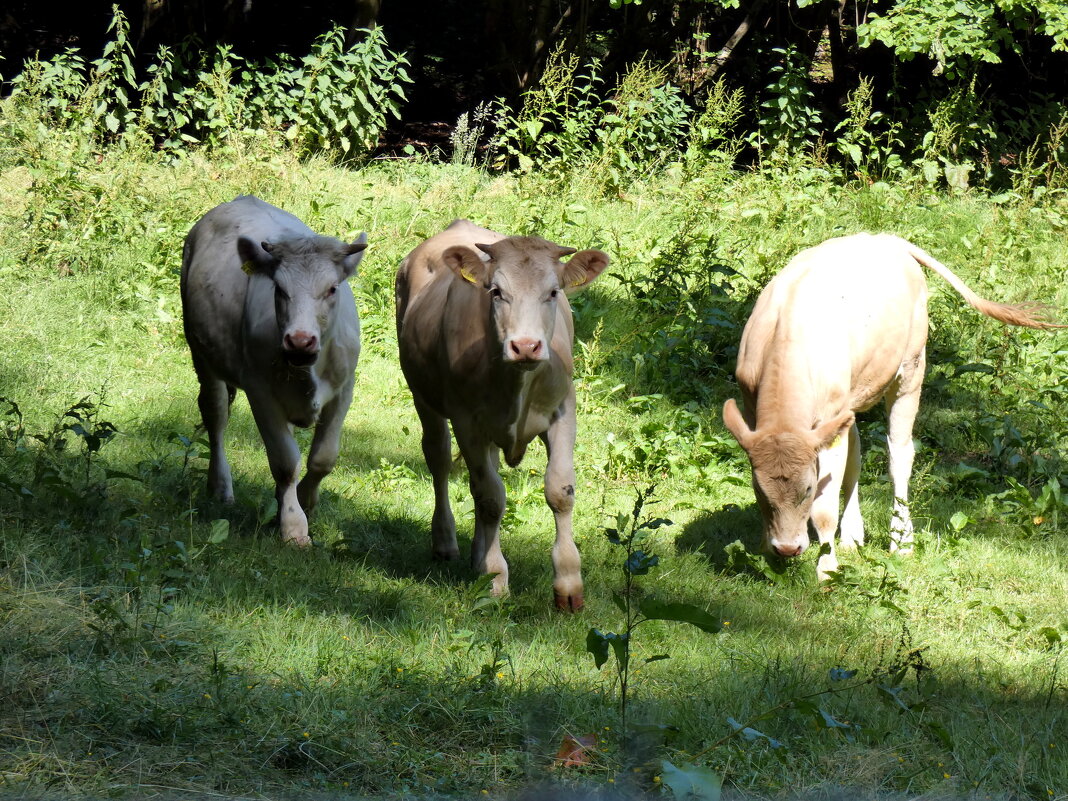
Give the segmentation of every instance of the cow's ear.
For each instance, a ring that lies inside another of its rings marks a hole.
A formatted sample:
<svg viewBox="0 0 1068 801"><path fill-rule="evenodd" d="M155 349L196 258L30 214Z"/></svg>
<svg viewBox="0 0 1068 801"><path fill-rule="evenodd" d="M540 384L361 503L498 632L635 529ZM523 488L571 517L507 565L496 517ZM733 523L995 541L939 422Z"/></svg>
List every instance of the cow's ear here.
<svg viewBox="0 0 1068 801"><path fill-rule="evenodd" d="M733 398L724 402L722 414L724 424L741 446L748 452L753 442L754 432L745 420Z"/></svg>
<svg viewBox="0 0 1068 801"><path fill-rule="evenodd" d="M461 245L453 245L445 250L441 257L444 263L462 279L472 284L481 285L485 284L490 271L490 266L481 258L477 252L468 247Z"/></svg>
<svg viewBox="0 0 1068 801"><path fill-rule="evenodd" d="M853 411L847 409L831 420L825 422L813 430L813 437L815 446L818 451L837 446L841 437L847 436L855 421L855 415Z"/></svg>
<svg viewBox="0 0 1068 801"><path fill-rule="evenodd" d="M342 246L340 250L342 256L341 265L343 273L343 279L347 279L356 273L358 267L364 256L364 252L368 245L366 232L363 232L354 242Z"/></svg>
<svg viewBox="0 0 1068 801"><path fill-rule="evenodd" d="M560 276L561 285L566 292L576 292L586 287L600 275L609 264L609 257L603 251L590 249L581 251L575 254L569 261L562 265ZM570 249L564 249L565 255Z"/></svg>
<svg viewBox="0 0 1068 801"><path fill-rule="evenodd" d="M239 255L242 260L242 268L248 275L261 274L272 275L277 265L277 260L271 253L273 246L267 241L258 244L247 237L242 236L238 238L237 247Z"/></svg>

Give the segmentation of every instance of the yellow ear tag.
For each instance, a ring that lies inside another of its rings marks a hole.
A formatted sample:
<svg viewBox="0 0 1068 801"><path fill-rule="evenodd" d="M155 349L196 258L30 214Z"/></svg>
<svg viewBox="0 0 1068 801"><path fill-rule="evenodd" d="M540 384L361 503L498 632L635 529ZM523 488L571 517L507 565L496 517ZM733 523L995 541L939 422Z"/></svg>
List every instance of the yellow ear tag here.
<svg viewBox="0 0 1068 801"><path fill-rule="evenodd" d="M837 435L832 441L828 447L828 449L832 449L839 446L841 442L841 435Z"/></svg>
<svg viewBox="0 0 1068 801"><path fill-rule="evenodd" d="M462 278L469 282L473 284L477 283L477 280L473 273L472 273L465 267L461 267L459 272Z"/></svg>
<svg viewBox="0 0 1068 801"><path fill-rule="evenodd" d="M580 276L568 284L568 288L576 288L585 285L586 281L585 276Z"/></svg>
<svg viewBox="0 0 1068 801"><path fill-rule="evenodd" d="M241 266L242 271L248 275L252 276L255 272L252 261L245 261Z"/></svg>

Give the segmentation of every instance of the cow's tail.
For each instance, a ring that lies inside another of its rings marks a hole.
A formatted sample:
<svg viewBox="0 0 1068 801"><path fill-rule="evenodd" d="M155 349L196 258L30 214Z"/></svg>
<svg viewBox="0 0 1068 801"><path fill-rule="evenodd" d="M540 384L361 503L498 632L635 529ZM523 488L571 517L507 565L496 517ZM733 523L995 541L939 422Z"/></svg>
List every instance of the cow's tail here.
<svg viewBox="0 0 1068 801"><path fill-rule="evenodd" d="M1050 319L1048 307L1041 303L1033 302L1014 304L1006 304L986 300L975 293L956 275L947 267L918 246L903 240L910 254L917 262L938 274L958 292L971 306L985 315L1002 322L1013 325L1039 329L1061 328L1068 327L1054 322Z"/></svg>

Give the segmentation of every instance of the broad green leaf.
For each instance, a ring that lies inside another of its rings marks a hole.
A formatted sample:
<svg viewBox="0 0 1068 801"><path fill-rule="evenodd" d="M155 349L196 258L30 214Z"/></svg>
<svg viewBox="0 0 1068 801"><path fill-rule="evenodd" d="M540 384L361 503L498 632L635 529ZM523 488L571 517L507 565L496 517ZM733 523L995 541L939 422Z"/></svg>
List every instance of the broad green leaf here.
<svg viewBox="0 0 1068 801"><path fill-rule="evenodd" d="M706 767L684 762L677 766L664 759L661 763L661 781L672 793L675 801L720 801L721 797L722 780L718 774Z"/></svg>
<svg viewBox="0 0 1068 801"><path fill-rule="evenodd" d="M595 628L591 628L587 634L586 643L586 650L593 656L596 668L599 670L608 659L609 646L609 642L605 634Z"/></svg>
<svg viewBox="0 0 1068 801"><path fill-rule="evenodd" d="M732 717L728 716L726 719L729 725L747 741L752 742L759 740L763 740L767 742L772 749L778 749L785 748L784 744L776 739L752 727L744 726Z"/></svg>
<svg viewBox="0 0 1068 801"><path fill-rule="evenodd" d="M690 604L678 602L661 602L654 599L644 598L639 603L639 610L645 618L687 623L709 633L717 633L722 629L722 625L718 619L706 611Z"/></svg>
<svg viewBox="0 0 1068 801"><path fill-rule="evenodd" d="M209 543L216 545L220 544L226 540L229 536L230 525L229 520L220 518L211 521L210 527L211 531L208 539Z"/></svg>

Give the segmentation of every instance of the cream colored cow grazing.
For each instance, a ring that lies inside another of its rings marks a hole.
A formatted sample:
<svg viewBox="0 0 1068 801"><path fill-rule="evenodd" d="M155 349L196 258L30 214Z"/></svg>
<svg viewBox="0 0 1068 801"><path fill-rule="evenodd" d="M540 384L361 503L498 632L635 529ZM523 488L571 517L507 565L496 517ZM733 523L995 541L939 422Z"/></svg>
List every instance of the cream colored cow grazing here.
<svg viewBox="0 0 1068 801"><path fill-rule="evenodd" d="M861 449L854 414L884 400L888 414L888 450L894 497L890 550L910 551L914 533L908 510L908 481L914 457L912 429L918 408L925 365L925 345L928 331L927 288L921 264L939 274L975 309L1001 322L1036 328L1057 327L1037 316L1035 304L1009 305L982 300L945 266L908 241L892 235L859 234L829 240L799 253L763 290L743 331L736 372L744 403L744 415L732 399L723 404L723 421L750 457L753 487L763 520L764 549L787 558L801 554L808 545L807 522L811 519L823 550L816 567L820 581L838 567L833 538L839 522L839 493L843 490L846 502L841 517L841 548L865 542L857 489Z"/></svg>
<svg viewBox="0 0 1068 801"><path fill-rule="evenodd" d="M574 251L536 237L507 237L460 219L413 250L401 264L395 281L400 362L423 427L422 447L433 481L435 504L431 527L433 556L451 560L459 555L447 488L451 457L449 421L468 468L470 489L475 503L475 526L471 554L472 565L483 573L496 574L492 586L498 595L508 589L508 570L498 536L507 497L498 470L500 449L510 467L518 465L534 436L542 438L548 453L544 492L557 526L553 553L555 602L560 609L575 611L584 605L580 558L573 540L571 519L574 500L575 395L572 380L573 319L565 292L578 291L597 278L609 262L601 250ZM574 254L566 263L559 259Z"/></svg>

